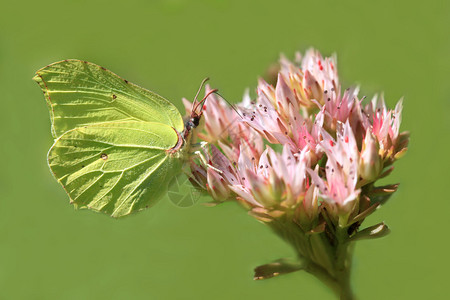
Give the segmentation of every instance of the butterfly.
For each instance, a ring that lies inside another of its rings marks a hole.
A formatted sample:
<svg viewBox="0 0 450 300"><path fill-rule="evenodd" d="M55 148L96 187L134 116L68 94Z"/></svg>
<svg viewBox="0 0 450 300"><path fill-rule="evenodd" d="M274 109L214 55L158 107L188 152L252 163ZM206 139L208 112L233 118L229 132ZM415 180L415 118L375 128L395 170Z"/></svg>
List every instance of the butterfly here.
<svg viewBox="0 0 450 300"><path fill-rule="evenodd" d="M191 154L191 140L194 129L198 126L202 116L203 104L208 96L218 90L210 90L200 102L196 100L207 79L203 81L195 97L190 117L185 121L172 103L155 93L140 87L95 64L79 60L63 60L49 65L37 71L33 79L38 83L44 94L50 114L51 122L51 131L55 141L48 153L48 164L54 176L63 187L75 208L86 208L118 218L154 205L168 191L168 182L182 171L183 166Z"/></svg>

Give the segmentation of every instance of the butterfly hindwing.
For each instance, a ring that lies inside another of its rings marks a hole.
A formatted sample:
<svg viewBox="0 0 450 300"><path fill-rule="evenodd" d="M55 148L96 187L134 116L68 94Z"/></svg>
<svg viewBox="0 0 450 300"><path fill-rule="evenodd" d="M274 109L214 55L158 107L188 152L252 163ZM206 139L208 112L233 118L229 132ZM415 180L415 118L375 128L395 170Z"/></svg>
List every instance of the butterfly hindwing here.
<svg viewBox="0 0 450 300"><path fill-rule="evenodd" d="M56 138L65 132L80 127L114 121L134 121L157 122L171 126L179 132L183 131L184 126L182 118L176 107L167 100L156 94L131 83L108 70L93 63L77 60L67 60L54 63L37 71L34 79L40 86L44 93L50 112L52 124L52 134Z"/></svg>
<svg viewBox="0 0 450 300"><path fill-rule="evenodd" d="M173 128L164 124L151 122L111 122L86 126L68 131L58 138L50 150L48 156L49 165L55 176L65 189L74 205L79 208L87 208L106 213L114 217L121 217L155 204L167 191L167 185L171 178L181 172L183 160L180 152L174 155L167 151L177 144L179 137Z"/></svg>

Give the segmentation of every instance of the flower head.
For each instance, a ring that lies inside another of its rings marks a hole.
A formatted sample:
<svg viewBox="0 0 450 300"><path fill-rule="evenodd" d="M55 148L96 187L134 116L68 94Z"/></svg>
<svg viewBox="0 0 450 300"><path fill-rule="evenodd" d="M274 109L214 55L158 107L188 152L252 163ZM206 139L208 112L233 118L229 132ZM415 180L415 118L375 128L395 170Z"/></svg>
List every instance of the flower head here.
<svg viewBox="0 0 450 300"><path fill-rule="evenodd" d="M352 241L363 238L383 237L388 231L384 222L359 231L362 221L397 190L398 184L377 187L374 182L392 172L391 164L406 152L409 134L399 132L402 104L401 100L392 111L386 107L384 99L375 97L370 103L364 104L365 97L358 97L359 88L348 88L342 92L337 75L336 61L334 57L324 58L317 51L310 49L303 58L299 53L294 63L282 57L280 62L281 66L275 86L259 79L255 100L246 91L243 101L232 108L219 97L210 97L204 109L205 125L197 137L210 145L200 150L202 159L191 159L192 181L210 194L216 203L235 200L247 208L252 216L268 225L295 248L298 254L313 271L318 265L334 282L347 270L348 248ZM292 265L286 266L278 262L256 268L256 279L270 278L285 270L292 270Z"/></svg>
<svg viewBox="0 0 450 300"><path fill-rule="evenodd" d="M304 57L298 54L295 63L282 57L275 86L259 79L255 100L246 91L243 101L232 108L219 97L210 97L204 109L205 125L197 137L210 145L201 149L201 160L191 159L192 181L210 194L216 203L235 200L247 208L252 216L268 225L295 248L299 256L313 269L319 266L334 281L346 270L347 250L351 242L358 239L380 237L389 232L384 222L359 231L362 221L397 190L398 184L377 187L374 182L392 172L392 163L403 155L407 148L409 134L399 132L402 104L401 100L392 111L386 107L383 97L374 99L368 104L364 103L366 97L358 97L359 88L341 89L338 78L335 57L325 58L313 49L307 51ZM273 269L292 270L292 266L284 266L279 263L257 267L255 279L270 278L280 273Z"/></svg>
<svg viewBox="0 0 450 300"><path fill-rule="evenodd" d="M393 111L387 109L383 97L379 102L376 98L364 106L358 96L359 88L348 88L341 94L335 57L324 58L316 51L310 48L303 57L298 53L295 64L282 56L280 63L281 67L275 87L259 79L256 98L252 100L246 91L243 101L232 108L219 97L211 96L204 108L205 128L197 134L200 139L214 145L210 152L205 152L209 166L192 166L200 180L206 181L207 189L216 201L235 198L249 207L271 209L282 207L294 209L301 203L316 214L322 202L313 200L319 196L324 204L339 208L336 213L350 214L355 209L354 202L359 200L361 189L365 184L375 181L393 160L406 150L407 135L399 133L401 100ZM283 145L281 153L276 151L276 144ZM310 205L304 205L308 195Z"/></svg>

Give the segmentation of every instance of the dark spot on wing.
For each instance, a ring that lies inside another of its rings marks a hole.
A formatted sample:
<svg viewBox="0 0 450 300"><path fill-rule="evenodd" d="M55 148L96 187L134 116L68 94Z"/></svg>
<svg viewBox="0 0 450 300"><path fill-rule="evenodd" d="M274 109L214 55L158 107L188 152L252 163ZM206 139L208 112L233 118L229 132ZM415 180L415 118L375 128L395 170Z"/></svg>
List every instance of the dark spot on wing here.
<svg viewBox="0 0 450 300"><path fill-rule="evenodd" d="M100 155L101 159L102 159L106 161L108 159L108 155L105 153L103 153Z"/></svg>
<svg viewBox="0 0 450 300"><path fill-rule="evenodd" d="M112 96L113 99L116 99L117 97L114 93Z"/></svg>
<svg viewBox="0 0 450 300"><path fill-rule="evenodd" d="M128 80L123 79L125 80L123 81L127 84L128 84Z"/></svg>

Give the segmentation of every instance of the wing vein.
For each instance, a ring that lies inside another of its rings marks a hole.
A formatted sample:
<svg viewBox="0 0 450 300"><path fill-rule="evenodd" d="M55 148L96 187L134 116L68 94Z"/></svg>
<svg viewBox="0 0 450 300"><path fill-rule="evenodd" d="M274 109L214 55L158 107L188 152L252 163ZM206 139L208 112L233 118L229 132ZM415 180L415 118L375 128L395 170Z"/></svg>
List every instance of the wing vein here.
<svg viewBox="0 0 450 300"><path fill-rule="evenodd" d="M138 187L153 173L155 169L156 169L163 163L164 163L167 158L167 156L165 156L158 165L151 168L139 183L135 185L135 186L115 209L113 210L112 215L116 215L115 214L123 205L133 192L135 192ZM133 205L134 203L137 200L133 200Z"/></svg>

